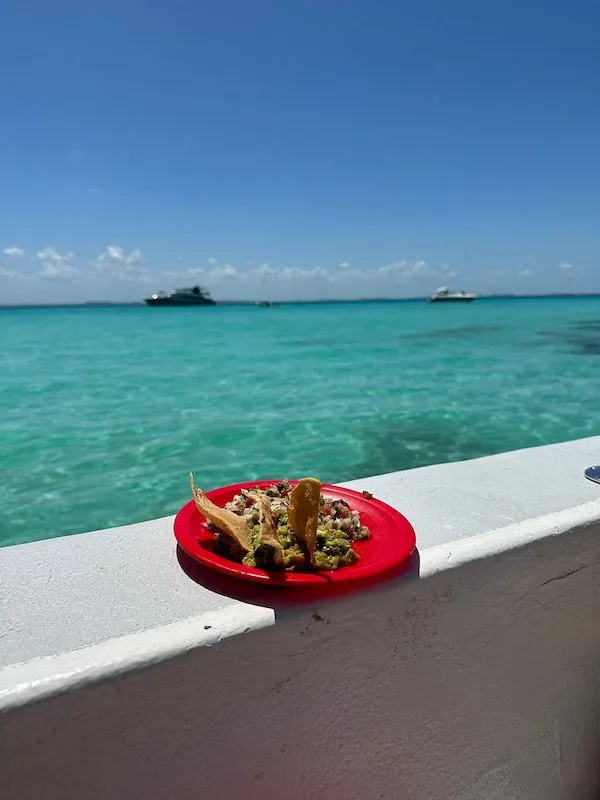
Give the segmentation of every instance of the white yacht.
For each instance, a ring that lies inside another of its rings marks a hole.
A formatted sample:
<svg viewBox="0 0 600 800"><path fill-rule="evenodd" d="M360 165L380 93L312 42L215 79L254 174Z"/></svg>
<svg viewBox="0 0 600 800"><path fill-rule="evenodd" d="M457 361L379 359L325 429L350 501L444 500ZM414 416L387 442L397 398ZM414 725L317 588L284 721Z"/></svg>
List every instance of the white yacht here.
<svg viewBox="0 0 600 800"><path fill-rule="evenodd" d="M453 291L446 287L441 287L429 298L429 302L471 302L476 299L477 299L478 295L464 291Z"/></svg>

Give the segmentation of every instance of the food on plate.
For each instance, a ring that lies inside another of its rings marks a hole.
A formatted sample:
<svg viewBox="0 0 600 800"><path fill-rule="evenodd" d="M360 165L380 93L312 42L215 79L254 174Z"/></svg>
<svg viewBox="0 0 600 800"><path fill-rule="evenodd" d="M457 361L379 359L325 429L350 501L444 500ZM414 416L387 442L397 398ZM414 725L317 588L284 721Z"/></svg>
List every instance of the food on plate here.
<svg viewBox="0 0 600 800"><path fill-rule="evenodd" d="M306 478L293 485L285 480L263 489L255 488L243 489L222 509L210 501L201 489L196 488L191 474L190 483L196 507L207 520L206 525L216 537L219 549L226 557L243 564L268 570L302 571L321 570L334 570L353 563L360 558L352 546L352 542L369 538L371 534L368 528L361 524L359 512L350 508L346 501L322 496L320 482L313 478Z"/></svg>
<svg viewBox="0 0 600 800"><path fill-rule="evenodd" d="M251 533L245 520L231 510L220 508L207 498L203 490L195 486L193 476L190 472L189 479L193 497L197 508L209 521L230 538L235 545L244 555L251 550Z"/></svg>
<svg viewBox="0 0 600 800"><path fill-rule="evenodd" d="M266 563L272 561L277 568L283 566L284 553L282 545L277 536L277 530L271 509L270 501L266 494L253 493L252 496L259 511L259 526L258 541L255 551L255 560L257 557L256 553L259 552L258 558Z"/></svg>
<svg viewBox="0 0 600 800"><path fill-rule="evenodd" d="M310 562L313 566L317 566L315 561L316 541L319 518L321 491L321 483L315 478L306 478L299 481L290 494L291 501L288 510L289 523L297 538L305 547Z"/></svg>

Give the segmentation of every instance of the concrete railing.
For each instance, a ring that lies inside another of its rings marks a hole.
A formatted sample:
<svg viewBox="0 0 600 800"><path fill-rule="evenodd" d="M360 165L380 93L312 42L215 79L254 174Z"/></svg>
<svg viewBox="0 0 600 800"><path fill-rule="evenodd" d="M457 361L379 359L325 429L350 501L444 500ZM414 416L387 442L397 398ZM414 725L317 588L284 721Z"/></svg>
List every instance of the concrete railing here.
<svg viewBox="0 0 600 800"><path fill-rule="evenodd" d="M171 518L111 530L0 549L2 612L0 635L0 770L3 798L35 798L289 798L428 800L539 800L595 798L600 770L600 487L583 480L583 468L600 460L600 437L466 462L371 478L352 483L401 509L416 526L419 550L403 573L378 585L332 597L256 587L209 574L175 550Z"/></svg>

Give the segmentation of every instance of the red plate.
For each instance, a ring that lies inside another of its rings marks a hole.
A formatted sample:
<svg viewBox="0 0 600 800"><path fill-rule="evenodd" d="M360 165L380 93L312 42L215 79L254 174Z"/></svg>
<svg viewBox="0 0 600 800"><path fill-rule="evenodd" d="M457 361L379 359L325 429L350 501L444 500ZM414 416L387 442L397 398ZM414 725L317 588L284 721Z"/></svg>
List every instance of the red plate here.
<svg viewBox="0 0 600 800"><path fill-rule="evenodd" d="M342 583L361 580L385 573L401 564L409 558L415 547L416 541L414 529L408 520L392 507L376 499L368 500L362 494L349 489L330 485L323 485L322 492L326 497L346 500L352 509L359 511L362 524L371 530L371 539L354 542L353 547L361 558L355 564L332 571L321 571L314 573L286 572L270 572L231 561L218 553L214 536L205 526L205 520L192 501L185 505L176 516L174 524L175 537L183 550L203 565L238 578L272 584L299 587ZM206 494L216 504L222 507L243 489L258 487L265 489L280 482L276 480L244 483L216 489Z"/></svg>

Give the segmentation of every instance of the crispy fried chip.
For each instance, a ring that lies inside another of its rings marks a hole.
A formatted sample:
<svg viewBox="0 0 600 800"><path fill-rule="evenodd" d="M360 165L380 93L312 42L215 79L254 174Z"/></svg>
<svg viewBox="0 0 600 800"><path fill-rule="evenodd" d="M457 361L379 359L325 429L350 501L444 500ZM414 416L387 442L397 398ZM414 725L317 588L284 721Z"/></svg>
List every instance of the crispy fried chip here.
<svg viewBox="0 0 600 800"><path fill-rule="evenodd" d="M314 556L316 545L316 536L320 504L321 482L314 478L303 478L293 489L290 496L291 500L288 512L289 521L298 540L304 544L308 553L311 564L315 565Z"/></svg>
<svg viewBox="0 0 600 800"><path fill-rule="evenodd" d="M228 510L218 506L208 499L202 489L195 487L193 473L189 474L189 479L194 501L197 508L203 516L231 538L247 553L251 550L250 535L250 529L244 518Z"/></svg>
<svg viewBox="0 0 600 800"><path fill-rule="evenodd" d="M256 502L260 516L259 520L260 524L259 547L267 551L269 557L278 566L283 566L283 548L277 536L276 526L272 516L270 500L265 494L250 495Z"/></svg>

